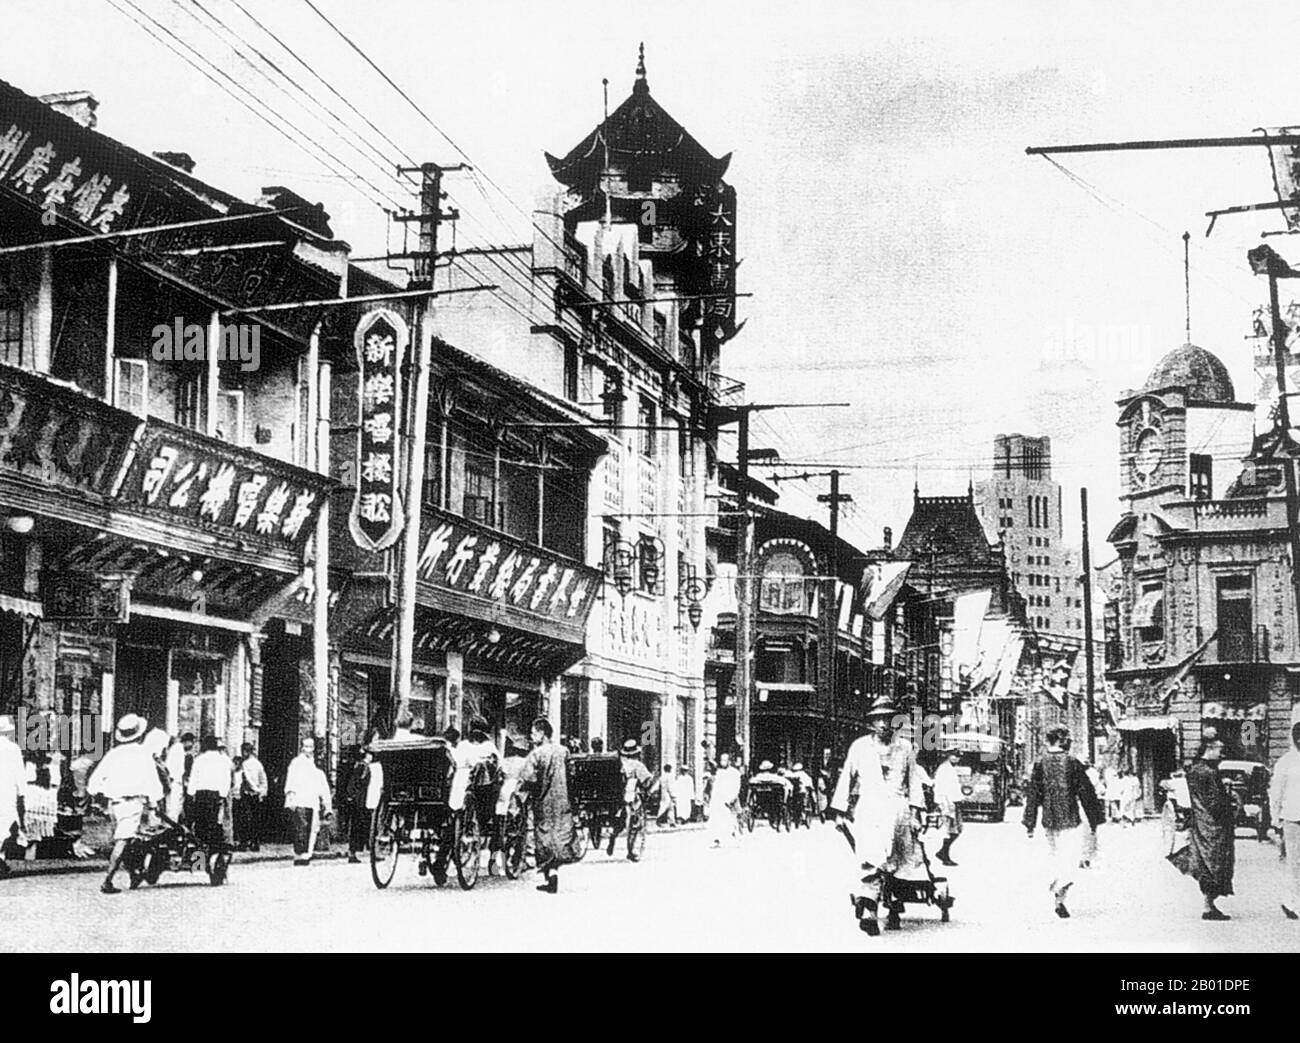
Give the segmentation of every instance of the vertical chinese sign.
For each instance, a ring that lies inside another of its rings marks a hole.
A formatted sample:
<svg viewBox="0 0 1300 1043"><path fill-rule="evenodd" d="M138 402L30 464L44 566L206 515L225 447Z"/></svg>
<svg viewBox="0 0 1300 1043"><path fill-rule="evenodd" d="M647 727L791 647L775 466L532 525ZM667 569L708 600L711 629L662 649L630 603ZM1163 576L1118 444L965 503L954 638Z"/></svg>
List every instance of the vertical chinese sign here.
<svg viewBox="0 0 1300 1043"><path fill-rule="evenodd" d="M404 517L398 490L401 428L400 391L401 362L409 341L409 328L403 319L389 309L379 308L366 313L355 328L354 343L358 361L358 404L360 425L357 442L356 490L349 519L349 529L357 545L367 551L381 551L393 545L402 533Z"/></svg>
<svg viewBox="0 0 1300 1043"><path fill-rule="evenodd" d="M713 295L703 303L704 330L719 347L736 333L735 317L736 213L736 197L734 188L719 180L713 191L708 205L704 234L703 253L706 264L706 293Z"/></svg>

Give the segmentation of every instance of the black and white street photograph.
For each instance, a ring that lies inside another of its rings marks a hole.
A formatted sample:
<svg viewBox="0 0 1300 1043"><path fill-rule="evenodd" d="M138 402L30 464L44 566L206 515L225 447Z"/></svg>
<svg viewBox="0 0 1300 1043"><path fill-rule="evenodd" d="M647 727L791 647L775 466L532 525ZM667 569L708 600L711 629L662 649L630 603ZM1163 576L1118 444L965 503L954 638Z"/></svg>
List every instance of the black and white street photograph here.
<svg viewBox="0 0 1300 1043"><path fill-rule="evenodd" d="M1090 996L1103 1015L1244 1016L1281 1001L1242 960L1300 954L1300 469L1300 119L1300 88L1283 42L1300 34L1300 8L1284 3L661 0L2 0L0 62L0 954L42 956L39 1010L149 1021L169 955L200 954L259 989L281 974L264 954L845 954L950 986L973 987L971 953L1011 960L974 973L991 990L1052 988L1052 961L1112 954ZM374 986L423 1004L409 969ZM57 954L103 958L107 979Z"/></svg>

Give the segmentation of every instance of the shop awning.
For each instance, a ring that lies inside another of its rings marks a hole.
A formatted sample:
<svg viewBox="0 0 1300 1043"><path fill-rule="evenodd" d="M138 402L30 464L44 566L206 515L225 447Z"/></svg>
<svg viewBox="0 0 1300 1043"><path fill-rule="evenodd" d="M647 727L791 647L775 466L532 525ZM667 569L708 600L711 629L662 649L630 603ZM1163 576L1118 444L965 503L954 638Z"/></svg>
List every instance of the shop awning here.
<svg viewBox="0 0 1300 1043"><path fill-rule="evenodd" d="M1158 613L1162 614L1163 592L1162 588L1144 592L1137 602L1133 610L1132 623L1134 627L1151 627Z"/></svg>
<svg viewBox="0 0 1300 1043"><path fill-rule="evenodd" d="M42 618L43 612L41 603L35 600L0 593L0 611L9 612L20 615Z"/></svg>
<svg viewBox="0 0 1300 1043"><path fill-rule="evenodd" d="M1144 731L1178 731L1178 720L1170 715L1166 717L1138 717L1121 719L1117 724L1118 730L1131 732Z"/></svg>

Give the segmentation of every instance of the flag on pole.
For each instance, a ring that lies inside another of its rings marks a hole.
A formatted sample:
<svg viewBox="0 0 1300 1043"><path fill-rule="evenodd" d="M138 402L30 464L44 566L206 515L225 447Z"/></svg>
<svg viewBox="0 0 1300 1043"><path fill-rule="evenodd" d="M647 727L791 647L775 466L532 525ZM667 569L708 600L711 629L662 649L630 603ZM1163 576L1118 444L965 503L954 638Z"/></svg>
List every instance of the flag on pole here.
<svg viewBox="0 0 1300 1043"><path fill-rule="evenodd" d="M1269 145L1268 149L1276 192L1280 203L1296 202L1296 206L1283 206L1282 211L1290 231L1300 230L1300 145ZM1292 135L1300 133L1300 127L1261 128L1266 138L1281 135Z"/></svg>

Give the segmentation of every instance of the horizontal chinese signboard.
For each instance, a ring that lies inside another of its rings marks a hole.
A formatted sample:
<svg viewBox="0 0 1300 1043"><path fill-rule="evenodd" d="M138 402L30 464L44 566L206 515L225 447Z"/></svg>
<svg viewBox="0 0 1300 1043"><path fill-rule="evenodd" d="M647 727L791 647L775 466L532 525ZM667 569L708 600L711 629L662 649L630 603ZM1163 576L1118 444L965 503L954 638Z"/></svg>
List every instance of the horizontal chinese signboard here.
<svg viewBox="0 0 1300 1043"><path fill-rule="evenodd" d="M138 417L115 408L74 389L0 363L0 477L15 473L41 485L77 489L103 496L110 494L131 440L140 423Z"/></svg>
<svg viewBox="0 0 1300 1043"><path fill-rule="evenodd" d="M460 593L502 608L532 616L538 620L582 630L603 580L600 571L565 559L556 554L439 510L425 507L421 530L421 550L417 568L419 581L435 588Z"/></svg>
<svg viewBox="0 0 1300 1043"><path fill-rule="evenodd" d="M41 580L42 616L48 621L85 621L126 622L129 618L129 587L122 576L100 575L88 572L45 573Z"/></svg>
<svg viewBox="0 0 1300 1043"><path fill-rule="evenodd" d="M170 520L185 521L204 529L298 551L312 530L314 518L333 483L324 476L229 445L180 427L151 418L120 494L121 501L144 509L147 513Z"/></svg>

